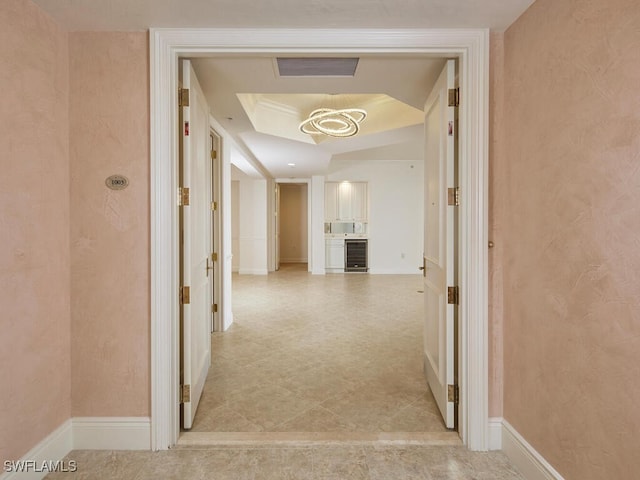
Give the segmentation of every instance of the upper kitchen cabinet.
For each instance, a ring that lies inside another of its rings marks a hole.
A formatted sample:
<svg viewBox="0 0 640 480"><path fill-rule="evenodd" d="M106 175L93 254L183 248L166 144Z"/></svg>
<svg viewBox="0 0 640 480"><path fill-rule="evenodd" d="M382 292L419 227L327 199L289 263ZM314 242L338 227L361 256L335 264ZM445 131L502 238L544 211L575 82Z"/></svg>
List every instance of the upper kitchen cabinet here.
<svg viewBox="0 0 640 480"><path fill-rule="evenodd" d="M339 200L339 183L335 182L325 182L325 194L324 198L325 206L324 210L325 222L329 223L338 220L339 214L339 210L338 206Z"/></svg>
<svg viewBox="0 0 640 480"><path fill-rule="evenodd" d="M368 221L368 186L367 182L325 182L325 222L342 221L351 221L364 222Z"/></svg>

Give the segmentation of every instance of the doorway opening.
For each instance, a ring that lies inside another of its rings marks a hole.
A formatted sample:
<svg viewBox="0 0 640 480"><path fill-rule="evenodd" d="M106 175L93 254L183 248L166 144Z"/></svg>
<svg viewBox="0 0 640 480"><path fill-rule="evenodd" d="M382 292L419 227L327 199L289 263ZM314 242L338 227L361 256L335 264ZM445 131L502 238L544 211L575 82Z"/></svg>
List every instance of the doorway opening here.
<svg viewBox="0 0 640 480"><path fill-rule="evenodd" d="M309 187L308 183L290 182L276 182L276 189L275 212L274 216L275 226L274 230L275 236L274 240L275 254L275 271L280 270L282 264L300 267L304 266L304 270L308 270L310 244L309 243L310 218Z"/></svg>
<svg viewBox="0 0 640 480"><path fill-rule="evenodd" d="M484 30L454 31L411 30L407 31L328 31L252 30L249 36L246 31L213 30L205 31L165 31L151 30L152 132L152 431L152 447L157 450L167 448L176 443L179 431L176 415L178 383L177 366L177 290L177 214L175 202L175 192L178 185L175 167L176 137L177 57L182 56L254 51L323 53L340 52L380 52L400 54L416 53L459 57L461 67L461 85L465 101L461 103L461 162L460 171L461 201L460 222L461 236L460 255L464 262L460 269L460 335L461 339L460 394L460 431L463 442L471 448L480 450L487 449L488 424L487 411L487 294L486 290L487 260L486 256L487 86L488 31ZM223 255L222 298L230 300L230 256ZM222 166L223 179L229 176L229 168L226 164ZM222 241L222 249L231 242ZM225 231L223 214L223 236Z"/></svg>

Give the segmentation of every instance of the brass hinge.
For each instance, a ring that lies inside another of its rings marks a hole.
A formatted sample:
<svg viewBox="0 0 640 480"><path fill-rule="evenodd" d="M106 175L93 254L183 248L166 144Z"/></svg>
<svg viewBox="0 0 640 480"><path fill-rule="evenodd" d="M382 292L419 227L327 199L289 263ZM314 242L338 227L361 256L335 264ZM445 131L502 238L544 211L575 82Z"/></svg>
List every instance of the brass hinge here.
<svg viewBox="0 0 640 480"><path fill-rule="evenodd" d="M213 160L217 158L217 151L215 150L211 150L211 159Z"/></svg>
<svg viewBox="0 0 640 480"><path fill-rule="evenodd" d="M190 189L187 187L179 187L178 190L178 206L189 206L190 202Z"/></svg>
<svg viewBox="0 0 640 480"><path fill-rule="evenodd" d="M178 97L178 102L180 107L182 107L189 106L190 100L189 89L181 88L179 88Z"/></svg>
<svg viewBox="0 0 640 480"><path fill-rule="evenodd" d="M211 309L212 313L217 313L218 311L218 305L216 304L212 304L212 305Z"/></svg>
<svg viewBox="0 0 640 480"><path fill-rule="evenodd" d="M457 107L459 106L460 96L460 90L459 88L455 88L453 89L449 89L448 92L448 106L451 107Z"/></svg>
<svg viewBox="0 0 640 480"><path fill-rule="evenodd" d="M211 259L214 263L215 262L218 260L218 256L217 252L215 252L211 254Z"/></svg>
<svg viewBox="0 0 640 480"><path fill-rule="evenodd" d="M460 206L459 189L458 187L451 187L453 188L448 188L448 205L451 206Z"/></svg>
<svg viewBox="0 0 640 480"><path fill-rule="evenodd" d="M448 304L452 304L457 305L459 304L459 290L457 286L452 286L448 287L447 292Z"/></svg>
<svg viewBox="0 0 640 480"><path fill-rule="evenodd" d="M191 397L190 393L190 385L188 384L186 385L181 385L181 396L180 394L181 399L181 403L186 403L191 401L190 398Z"/></svg>
<svg viewBox="0 0 640 480"><path fill-rule="evenodd" d="M453 385L449 384L448 387L448 402L452 402L458 405L459 401L459 389L458 385Z"/></svg>
<svg viewBox="0 0 640 480"><path fill-rule="evenodd" d="M211 202L211 211L217 211L217 202Z"/></svg>
<svg viewBox="0 0 640 480"><path fill-rule="evenodd" d="M180 303L184 305L186 304L190 304L190 287L188 286L182 286L180 289Z"/></svg>

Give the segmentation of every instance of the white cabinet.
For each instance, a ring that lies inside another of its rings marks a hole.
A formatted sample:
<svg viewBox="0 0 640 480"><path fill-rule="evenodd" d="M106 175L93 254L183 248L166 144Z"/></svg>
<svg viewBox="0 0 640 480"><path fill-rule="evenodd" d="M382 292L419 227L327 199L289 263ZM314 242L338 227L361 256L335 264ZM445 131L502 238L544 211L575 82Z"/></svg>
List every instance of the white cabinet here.
<svg viewBox="0 0 640 480"><path fill-rule="evenodd" d="M325 222L342 221L353 221L364 222L368 221L368 186L367 182L325 182Z"/></svg>
<svg viewBox="0 0 640 480"><path fill-rule="evenodd" d="M351 214L354 221L363 222L368 221L368 186L366 182L355 182L351 184Z"/></svg>
<svg viewBox="0 0 640 480"><path fill-rule="evenodd" d="M327 271L338 271L343 272L345 266L344 247L345 243L343 238L330 238L325 240L325 267Z"/></svg>
<svg viewBox="0 0 640 480"><path fill-rule="evenodd" d="M326 182L325 185L325 209L324 214L325 218L325 222L332 222L338 220L339 216L338 210L339 194L339 183L335 182Z"/></svg>

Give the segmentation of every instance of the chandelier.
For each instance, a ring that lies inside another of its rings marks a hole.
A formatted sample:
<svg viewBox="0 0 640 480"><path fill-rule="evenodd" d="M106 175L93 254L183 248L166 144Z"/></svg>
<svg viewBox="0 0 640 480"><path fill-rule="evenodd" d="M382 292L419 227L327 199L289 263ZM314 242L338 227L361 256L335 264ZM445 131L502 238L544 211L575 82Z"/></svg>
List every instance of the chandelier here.
<svg viewBox="0 0 640 480"><path fill-rule="evenodd" d="M320 108L312 111L308 118L301 123L299 127L302 132L306 134L313 135L323 134L328 136L337 137L348 137L356 135L359 131L361 122L366 118L367 112L361 109L340 109Z"/></svg>

